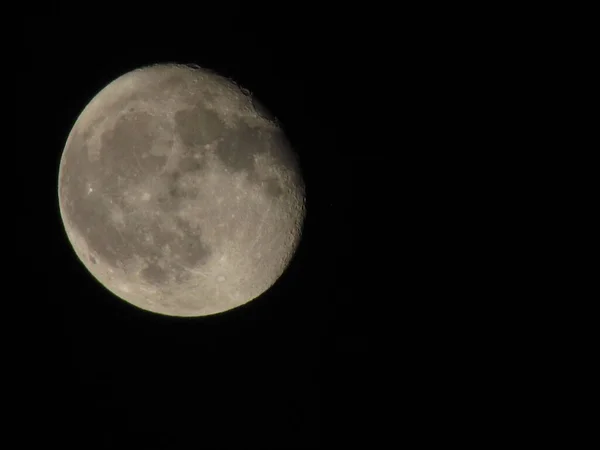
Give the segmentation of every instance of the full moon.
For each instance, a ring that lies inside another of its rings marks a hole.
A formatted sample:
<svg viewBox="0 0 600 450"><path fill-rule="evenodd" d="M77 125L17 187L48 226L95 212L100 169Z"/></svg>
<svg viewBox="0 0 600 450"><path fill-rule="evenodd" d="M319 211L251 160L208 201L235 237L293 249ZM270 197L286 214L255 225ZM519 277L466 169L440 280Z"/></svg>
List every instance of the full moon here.
<svg viewBox="0 0 600 450"><path fill-rule="evenodd" d="M68 137L60 162L58 180L58 196L61 216L67 236L77 256L94 278L119 298L141 309L170 316L204 316L227 311L251 301L269 289L285 271L299 243L305 214L305 189L296 154L278 123L249 91L213 72L191 65L162 64L141 68L125 74L110 83L93 98L78 117Z"/></svg>

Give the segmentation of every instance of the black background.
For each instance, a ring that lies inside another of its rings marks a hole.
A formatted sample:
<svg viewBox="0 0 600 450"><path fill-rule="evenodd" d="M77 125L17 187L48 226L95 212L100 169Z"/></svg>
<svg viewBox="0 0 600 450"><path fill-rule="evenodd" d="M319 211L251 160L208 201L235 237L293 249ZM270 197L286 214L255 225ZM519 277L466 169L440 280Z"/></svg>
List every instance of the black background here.
<svg viewBox="0 0 600 450"><path fill-rule="evenodd" d="M22 201L17 232L28 237L17 253L21 263L17 275L27 283L23 339L28 406L23 421L39 424L39 435L47 442L71 442L85 449L90 441L110 449L128 445L138 448L322 448L371 441L376 378L371 335L384 299L395 302L399 294L381 292L385 247L394 243L382 236L399 226L404 201L393 202L394 211L382 217L379 206L386 181L379 162L382 150L400 151L399 142L379 142L388 97L380 84L394 75L377 61L381 50L390 67L402 56L375 44L355 22L333 17L322 20L309 9L259 11L232 7L232 11L206 13L211 20L97 18L94 14L80 18L60 14L30 17L20 22L16 135L26 137L26 146L18 151L19 162L29 167L28 181L20 189L27 202ZM57 179L60 155L75 119L95 94L116 77L139 66L163 62L194 63L226 75L250 90L278 117L299 154L307 188L307 215L301 245L289 269L270 291L245 306L217 316L191 319L170 318L142 311L116 298L100 285L77 260L64 231L58 210ZM387 267L398 277L395 261ZM399 182L400 170L389 180Z"/></svg>
<svg viewBox="0 0 600 450"><path fill-rule="evenodd" d="M556 360L541 374L534 369L541 351L555 352L535 326L547 305L540 284L554 287L555 280L538 283L530 243L545 228L531 225L527 213L547 185L534 179L535 195L519 182L539 172L540 135L555 137L545 122L542 133L534 127L540 108L553 101L556 45L546 43L547 33L537 31L540 23L564 32L560 21L545 19L537 7L531 16L519 8L391 4L163 5L152 14L123 15L123 3L117 9L83 2L80 8L6 22L17 27L5 40L10 51L1 59L17 77L3 86L4 96L14 95L15 150L6 152L7 204L16 199L2 222L12 227L6 245L16 257L7 260L5 308L22 307L22 314L3 316L20 383L6 385L23 409L8 411L23 426L20 442L39 438L45 444L74 444L76 448L384 448L414 439L420 443L509 441L528 432L536 442L562 428L539 418L554 413ZM228 314L185 321L148 314L110 296L77 261L61 225L57 201L58 160L74 120L92 97L110 81L133 68L156 62L198 63L233 78L259 96L280 119L299 154L307 185L307 214L302 245L285 276L264 296ZM536 71L536 59L543 48L553 62ZM543 298L528 316L531 298ZM562 331L562 320L546 322Z"/></svg>

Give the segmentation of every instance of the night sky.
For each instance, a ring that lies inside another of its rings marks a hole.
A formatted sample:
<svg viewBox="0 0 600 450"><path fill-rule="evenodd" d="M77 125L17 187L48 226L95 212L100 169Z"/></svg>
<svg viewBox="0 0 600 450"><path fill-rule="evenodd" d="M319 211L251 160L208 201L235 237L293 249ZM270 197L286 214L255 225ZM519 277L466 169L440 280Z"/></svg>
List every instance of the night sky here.
<svg viewBox="0 0 600 450"><path fill-rule="evenodd" d="M17 121L17 131L28 138L19 155L33 171L32 182L19 188L30 201L22 210L19 231L34 237L17 251L23 262L17 276L27 277L26 336L23 342L27 370L24 378L32 407L27 418L38 424L44 442L98 443L105 448L270 448L287 449L334 448L326 442L359 442L369 434L365 425L369 411L370 346L369 335L377 309L378 261L368 259L369 249L381 248L381 235L373 231L375 223L384 219L377 210L377 152L375 127L378 111L364 108L377 89L375 78L357 59L359 36L334 30L315 20L314 25L299 26L295 11L280 12L280 20L236 9L231 20L160 25L155 21L97 20L81 23L62 15L30 17L21 24L17 85L22 93L17 108L19 118L30 117L30 105L35 105L36 117ZM77 259L64 231L59 214L57 192L58 165L67 136L78 115L95 94L119 75L143 65L162 62L192 63L215 70L249 89L277 116L299 156L307 188L307 213L302 242L288 270L273 288L251 303L222 315L193 319L180 319L144 312L115 297L98 283Z"/></svg>
<svg viewBox="0 0 600 450"><path fill-rule="evenodd" d="M546 321L543 315L551 306L534 271L545 271L543 259L554 247L536 250L552 220L532 221L548 184L535 178L544 172L562 181L562 172L539 169L551 152L537 143L543 135L535 123L553 111L556 53L561 47L536 26L565 29L542 8L527 16L524 8L423 3L419 6L393 3L283 2L262 6L257 2L207 4L176 2L155 5L153 11L125 15L125 8L82 2L78 9L59 8L6 14L4 71L16 78L3 84L6 111L5 134L15 141L4 146L5 253L3 331L9 331L4 347L18 358L3 365L4 374L17 376L16 384L5 382L6 397L16 394L19 408L4 407L22 428L17 441L26 448L229 449L379 449L401 447L439 448L458 442L522 442L523 431L536 441L563 429L543 420L550 413L560 420L572 406L559 410L556 389L573 385L557 377L564 364L555 355L559 348L572 349L561 336L555 346L550 332L564 333L564 317ZM113 79L140 66L163 62L198 64L229 77L251 91L277 117L297 152L306 183L307 211L301 244L285 275L267 292L244 307L216 316L184 320L152 314L129 305L104 289L77 259L66 236L59 213L57 188L59 159L72 126L87 103ZM536 72L537 60L547 53L549 62ZM545 366L538 362L545 354L552 355ZM539 323L554 330L538 330Z"/></svg>

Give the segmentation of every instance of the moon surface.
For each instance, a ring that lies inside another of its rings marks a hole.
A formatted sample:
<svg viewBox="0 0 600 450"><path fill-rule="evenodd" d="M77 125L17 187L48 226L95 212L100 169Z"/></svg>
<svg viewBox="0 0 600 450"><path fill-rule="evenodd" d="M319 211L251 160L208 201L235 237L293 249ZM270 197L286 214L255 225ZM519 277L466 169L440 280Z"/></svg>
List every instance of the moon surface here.
<svg viewBox="0 0 600 450"><path fill-rule="evenodd" d="M142 309L170 316L202 316L223 312L247 303L269 289L286 269L299 243L305 214L305 189L296 154L279 125L250 93L228 79L196 66L162 64L140 68L120 76L97 94L78 117L69 135L60 161L58 187L60 211L66 233L78 258L98 281L118 297Z"/></svg>

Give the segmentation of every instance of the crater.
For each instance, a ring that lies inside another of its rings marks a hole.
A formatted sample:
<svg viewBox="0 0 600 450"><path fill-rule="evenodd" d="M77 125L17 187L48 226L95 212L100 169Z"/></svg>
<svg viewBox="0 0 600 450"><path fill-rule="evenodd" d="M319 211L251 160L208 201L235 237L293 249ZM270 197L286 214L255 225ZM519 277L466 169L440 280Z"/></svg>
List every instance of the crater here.
<svg viewBox="0 0 600 450"><path fill-rule="evenodd" d="M242 94L243 95L248 97L252 95L250 90L246 88L240 84L234 81L233 83Z"/></svg>

